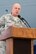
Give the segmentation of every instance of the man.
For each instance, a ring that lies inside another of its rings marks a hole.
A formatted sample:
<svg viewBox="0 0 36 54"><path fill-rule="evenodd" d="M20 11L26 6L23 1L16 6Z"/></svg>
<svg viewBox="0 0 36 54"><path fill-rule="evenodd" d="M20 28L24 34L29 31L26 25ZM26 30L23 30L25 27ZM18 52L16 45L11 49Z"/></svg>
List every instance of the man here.
<svg viewBox="0 0 36 54"><path fill-rule="evenodd" d="M15 3L12 7L11 9L11 13L9 14L3 15L0 19L0 36L6 36L4 35L3 35L5 30L9 28L8 27L12 26L17 27L26 27L26 25L19 19L21 18L18 18L19 13L20 14L21 9L21 5L19 3ZM6 52L5 48L6 46L6 42L4 41L0 41L0 54L7 54L4 52ZM7 34L7 33L6 32L6 34Z"/></svg>

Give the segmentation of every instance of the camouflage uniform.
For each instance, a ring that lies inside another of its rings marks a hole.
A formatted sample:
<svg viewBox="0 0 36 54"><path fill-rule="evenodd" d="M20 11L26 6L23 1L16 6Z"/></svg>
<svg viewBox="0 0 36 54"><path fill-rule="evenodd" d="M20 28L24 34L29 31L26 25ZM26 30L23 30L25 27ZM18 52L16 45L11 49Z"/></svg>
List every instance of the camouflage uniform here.
<svg viewBox="0 0 36 54"><path fill-rule="evenodd" d="M0 19L0 34L2 37L2 32L10 26L21 27L26 27L26 25L17 17L11 16L11 14L5 14L7 15L3 15ZM6 42L4 41L0 41L0 54L6 54Z"/></svg>

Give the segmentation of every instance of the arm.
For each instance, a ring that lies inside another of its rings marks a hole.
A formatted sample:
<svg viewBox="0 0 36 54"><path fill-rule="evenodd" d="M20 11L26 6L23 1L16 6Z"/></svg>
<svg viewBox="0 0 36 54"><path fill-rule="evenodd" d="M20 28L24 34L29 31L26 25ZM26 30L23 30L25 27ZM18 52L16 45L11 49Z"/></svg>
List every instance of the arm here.
<svg viewBox="0 0 36 54"><path fill-rule="evenodd" d="M2 32L2 34L0 36L0 41L5 40L11 37L11 27L8 28Z"/></svg>
<svg viewBox="0 0 36 54"><path fill-rule="evenodd" d="M5 16L3 15L4 16L0 17L0 28L3 24L4 26L5 21L4 23Z"/></svg>
<svg viewBox="0 0 36 54"><path fill-rule="evenodd" d="M2 34L0 35L0 40L5 40L10 37L10 27L12 26L12 21L10 21L8 15L6 16L2 16L0 20L0 25L3 25L5 23L5 27L4 26L5 30L2 32ZM5 23L5 20L6 20L6 23ZM4 20L4 19L6 19ZM5 17L6 17L6 18Z"/></svg>

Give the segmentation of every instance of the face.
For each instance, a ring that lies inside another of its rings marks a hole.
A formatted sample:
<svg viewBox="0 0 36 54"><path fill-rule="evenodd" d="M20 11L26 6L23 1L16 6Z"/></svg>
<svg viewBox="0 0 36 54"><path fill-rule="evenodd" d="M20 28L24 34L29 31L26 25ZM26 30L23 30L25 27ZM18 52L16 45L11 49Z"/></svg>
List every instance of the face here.
<svg viewBox="0 0 36 54"><path fill-rule="evenodd" d="M20 13L21 8L20 4L17 4L17 3L13 5L12 12L13 17L14 16L18 16Z"/></svg>

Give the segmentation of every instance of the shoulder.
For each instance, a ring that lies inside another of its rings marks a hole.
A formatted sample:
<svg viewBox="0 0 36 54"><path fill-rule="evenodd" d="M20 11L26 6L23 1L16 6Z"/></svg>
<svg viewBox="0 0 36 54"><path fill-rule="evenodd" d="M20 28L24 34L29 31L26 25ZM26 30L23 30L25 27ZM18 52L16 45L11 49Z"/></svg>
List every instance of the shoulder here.
<svg viewBox="0 0 36 54"><path fill-rule="evenodd" d="M0 17L1 18L6 18L11 16L11 14L5 14Z"/></svg>

